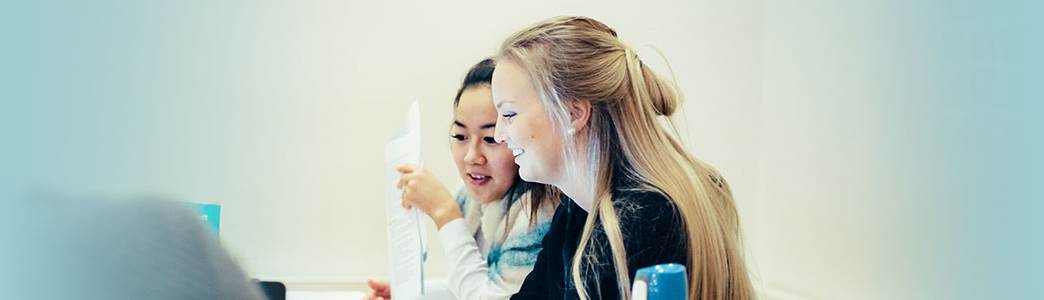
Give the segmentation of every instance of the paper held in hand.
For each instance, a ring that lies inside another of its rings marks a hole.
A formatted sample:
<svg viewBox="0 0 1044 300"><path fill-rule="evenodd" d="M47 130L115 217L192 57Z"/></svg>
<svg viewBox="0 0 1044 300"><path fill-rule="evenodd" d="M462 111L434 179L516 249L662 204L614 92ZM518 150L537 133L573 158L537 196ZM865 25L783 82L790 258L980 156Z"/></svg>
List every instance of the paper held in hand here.
<svg viewBox="0 0 1044 300"><path fill-rule="evenodd" d="M421 222L420 213L417 208L404 209L401 204L402 191L395 186L401 174L396 170L397 166L405 164L421 165L420 154L421 141L419 104L415 100L410 107L404 124L388 143L385 148L386 192L386 202L387 228L390 275L390 284L394 298L407 300L421 298L424 294L423 264L427 249L425 224Z"/></svg>

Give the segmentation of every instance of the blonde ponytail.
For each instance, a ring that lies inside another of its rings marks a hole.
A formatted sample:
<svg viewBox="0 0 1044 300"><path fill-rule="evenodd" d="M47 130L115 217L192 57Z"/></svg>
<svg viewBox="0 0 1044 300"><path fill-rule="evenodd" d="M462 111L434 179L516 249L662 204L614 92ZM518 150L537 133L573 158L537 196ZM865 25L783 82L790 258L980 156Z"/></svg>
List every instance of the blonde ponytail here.
<svg viewBox="0 0 1044 300"><path fill-rule="evenodd" d="M536 24L515 34L504 42L498 60L511 60L526 69L556 129L562 130L566 145L574 144L571 135L564 134L571 116L563 104L568 101L591 101L591 115L583 137L587 142L587 149L562 149L567 165L593 165L592 174L568 174L589 179L594 200L571 266L571 278L582 300L601 295L587 295L589 278L598 278L597 267L602 260L590 239L597 224L604 229L616 272L616 280L621 298L630 297L630 274L619 216L630 213L624 204L619 210L612 195L614 176L637 182L641 190L661 194L672 203L682 221L689 251L685 264L689 275L689 299L750 299L754 297L743 258L738 215L731 192L724 180L712 167L690 155L677 138L677 133L669 117L665 127L658 116L671 116L679 108L681 95L673 84L662 79L642 63L632 48L620 41L613 30L601 22L586 17L557 17Z"/></svg>

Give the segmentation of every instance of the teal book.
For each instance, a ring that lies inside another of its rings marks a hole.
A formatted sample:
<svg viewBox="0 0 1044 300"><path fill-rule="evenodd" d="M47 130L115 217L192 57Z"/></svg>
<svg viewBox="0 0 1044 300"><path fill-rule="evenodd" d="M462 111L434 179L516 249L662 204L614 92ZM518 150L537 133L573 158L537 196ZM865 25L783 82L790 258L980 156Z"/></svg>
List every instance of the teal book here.
<svg viewBox="0 0 1044 300"><path fill-rule="evenodd" d="M217 204L199 203L190 203L197 211L201 219L206 226L210 228L215 235L219 235L220 229L220 218L221 206Z"/></svg>

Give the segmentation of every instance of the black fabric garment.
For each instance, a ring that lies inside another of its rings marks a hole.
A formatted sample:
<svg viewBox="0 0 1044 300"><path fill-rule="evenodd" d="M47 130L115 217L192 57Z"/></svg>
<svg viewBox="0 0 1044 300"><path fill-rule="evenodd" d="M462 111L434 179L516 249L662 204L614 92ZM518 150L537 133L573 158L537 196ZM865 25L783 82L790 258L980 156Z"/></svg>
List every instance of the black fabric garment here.
<svg viewBox="0 0 1044 300"><path fill-rule="evenodd" d="M632 280L637 269L648 266L665 263L685 264L689 252L684 228L679 214L673 204L663 195L653 192L618 189L614 192L614 205L619 216L628 260L628 271ZM577 290L573 283L570 269L588 214L570 199L563 199L553 218L550 231L544 236L543 249L539 255L533 270L526 278L518 293L511 299L578 299ZM585 277L588 294L592 299L621 299L617 287L616 270L613 266L610 247L602 226L597 222L590 241L598 251L599 262L596 267L598 271L597 278L590 276Z"/></svg>

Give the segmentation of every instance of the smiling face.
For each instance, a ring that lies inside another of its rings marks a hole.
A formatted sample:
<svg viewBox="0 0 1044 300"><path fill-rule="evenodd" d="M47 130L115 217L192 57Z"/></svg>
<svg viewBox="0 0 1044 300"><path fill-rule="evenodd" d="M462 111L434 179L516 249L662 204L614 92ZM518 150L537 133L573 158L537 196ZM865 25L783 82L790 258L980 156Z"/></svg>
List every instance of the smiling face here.
<svg viewBox="0 0 1044 300"><path fill-rule="evenodd" d="M466 187L473 198L485 203L501 199L515 181L517 176L518 166L514 163L510 149L493 138L497 117L492 98L489 85L481 85L465 89L460 96L455 112L451 132L451 150L460 175L466 183Z"/></svg>
<svg viewBox="0 0 1044 300"><path fill-rule="evenodd" d="M526 181L553 184L559 181L563 156L562 145L563 137L557 128L553 126L535 87L524 69L516 63L509 60L501 60L494 72L492 81L493 101L499 114L495 134L497 141L505 142L511 150L519 167L519 176Z"/></svg>

